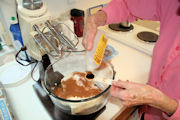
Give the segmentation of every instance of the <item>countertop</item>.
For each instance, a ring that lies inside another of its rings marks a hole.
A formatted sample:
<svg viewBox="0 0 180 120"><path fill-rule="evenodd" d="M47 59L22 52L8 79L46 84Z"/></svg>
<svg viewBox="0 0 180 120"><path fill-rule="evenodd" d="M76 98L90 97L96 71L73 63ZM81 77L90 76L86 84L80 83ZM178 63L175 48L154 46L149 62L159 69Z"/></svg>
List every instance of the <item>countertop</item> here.
<svg viewBox="0 0 180 120"><path fill-rule="evenodd" d="M140 83L146 83L148 79L148 77L151 61L151 57L133 49L126 46L116 41L112 40L109 39L108 44L114 47L117 52L118 50L119 54L115 56L112 60L112 65L113 63L116 73L116 79L127 80L128 80ZM6 87L6 88L8 99L13 110L17 120L50 120L52 119L47 112L39 99L33 88L33 86L35 83L30 76L29 76L27 80L20 84L16 86L12 87ZM108 120L113 119L120 113L124 110L124 108L121 103L118 99L111 98L106 106L106 110L96 119L99 120ZM38 72L35 72L35 77L38 78Z"/></svg>

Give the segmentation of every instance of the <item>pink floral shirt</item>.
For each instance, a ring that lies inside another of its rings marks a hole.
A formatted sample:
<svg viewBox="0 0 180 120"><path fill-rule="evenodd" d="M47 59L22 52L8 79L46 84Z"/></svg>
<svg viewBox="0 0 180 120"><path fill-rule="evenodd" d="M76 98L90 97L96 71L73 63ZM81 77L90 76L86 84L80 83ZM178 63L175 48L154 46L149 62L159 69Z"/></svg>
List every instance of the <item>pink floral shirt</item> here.
<svg viewBox="0 0 180 120"><path fill-rule="evenodd" d="M160 35L158 40L154 48L152 59L152 63L150 73L148 84L149 84L158 89L170 97L176 99L179 103L178 107L175 113L170 117L169 117L163 112L157 109L147 106L147 109L145 113L145 120L180 120L180 14L178 17L177 11L180 11L180 0L112 0L109 4L105 6L102 10L107 13L107 19L106 24L122 22L128 20L132 22L138 18L140 19L160 21Z"/></svg>

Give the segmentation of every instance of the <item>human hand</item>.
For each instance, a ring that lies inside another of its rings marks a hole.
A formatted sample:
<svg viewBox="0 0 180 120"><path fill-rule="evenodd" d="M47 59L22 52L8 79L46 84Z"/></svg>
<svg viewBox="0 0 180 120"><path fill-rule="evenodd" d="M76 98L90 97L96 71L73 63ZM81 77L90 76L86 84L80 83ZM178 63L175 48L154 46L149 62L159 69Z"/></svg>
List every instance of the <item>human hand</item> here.
<svg viewBox="0 0 180 120"><path fill-rule="evenodd" d="M170 116L176 111L178 104L179 103L175 100L169 97L157 89L149 85L142 84L130 82L128 81L124 81L118 80L120 81L115 81L112 83L111 90L111 95L120 99L121 100L122 100L123 105L127 106L127 107L139 105L143 105L145 104L156 108L161 110L168 114Z"/></svg>
<svg viewBox="0 0 180 120"><path fill-rule="evenodd" d="M99 11L95 14L89 17L88 18L85 24L83 34L83 39L82 43L85 49L87 50L91 50L93 47L94 38L95 38L97 32L97 28L100 26L105 25L107 17L106 13L103 11L101 10Z"/></svg>
<svg viewBox="0 0 180 120"><path fill-rule="evenodd" d="M150 104L152 101L152 96L153 88L151 86L143 84L135 83L127 81L123 81L119 80L120 81L116 81L112 83L111 90L111 95L120 99L121 100L122 100L123 105L124 105L128 107L137 105Z"/></svg>
<svg viewBox="0 0 180 120"><path fill-rule="evenodd" d="M83 39L82 43L85 49L87 50L91 50L93 48L93 44L95 36L97 32L97 26L94 19L95 19L95 16L90 16L87 20L84 28L83 35Z"/></svg>

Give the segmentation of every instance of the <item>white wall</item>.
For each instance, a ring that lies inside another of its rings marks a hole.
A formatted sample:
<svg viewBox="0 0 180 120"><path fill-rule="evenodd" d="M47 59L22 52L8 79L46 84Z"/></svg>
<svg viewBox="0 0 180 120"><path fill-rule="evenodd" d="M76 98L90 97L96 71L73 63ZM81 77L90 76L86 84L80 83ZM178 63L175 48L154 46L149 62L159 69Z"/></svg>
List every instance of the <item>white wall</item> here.
<svg viewBox="0 0 180 120"><path fill-rule="evenodd" d="M0 0L0 22L2 22L2 27L5 27L3 28L5 33L4 32L5 37L4 35L5 38L4 38L6 42L7 45L11 45L13 40L12 41L12 36L9 30L11 17L16 17L17 20L16 7L16 1L14 0ZM1 33L3 32L1 31L0 31Z"/></svg>
<svg viewBox="0 0 180 120"><path fill-rule="evenodd" d="M105 4L111 1L112 0L43 0L45 4L46 4L52 15L58 17L56 16L61 16L65 14L63 13L69 14L70 10L70 9L75 8L79 9L86 10L91 7L102 4Z"/></svg>
<svg viewBox="0 0 180 120"><path fill-rule="evenodd" d="M66 18L68 14L69 16L70 10L70 9L75 8L76 8L80 9L85 10L86 13L84 14L88 14L87 13L88 8L98 5L103 4L105 4L111 1L112 0L43 0L45 4L46 4L52 15L56 17L60 16L63 19L66 15ZM160 25L159 22L153 21L145 21L139 20L133 23L137 24L142 25L142 26L147 27L156 31L160 31L158 29Z"/></svg>

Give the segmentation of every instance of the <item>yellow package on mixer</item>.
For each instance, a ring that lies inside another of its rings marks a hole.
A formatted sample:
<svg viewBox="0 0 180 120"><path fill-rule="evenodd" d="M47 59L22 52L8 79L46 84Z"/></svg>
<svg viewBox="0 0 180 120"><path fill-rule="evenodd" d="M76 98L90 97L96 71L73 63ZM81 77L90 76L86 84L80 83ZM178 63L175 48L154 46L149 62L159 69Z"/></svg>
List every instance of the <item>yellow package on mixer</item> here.
<svg viewBox="0 0 180 120"><path fill-rule="evenodd" d="M86 58L87 70L91 71L97 69L101 63L101 62L103 58L104 54L107 44L108 39L107 38L103 32L102 31L98 31L95 37L93 45L93 49L89 51L86 51Z"/></svg>

